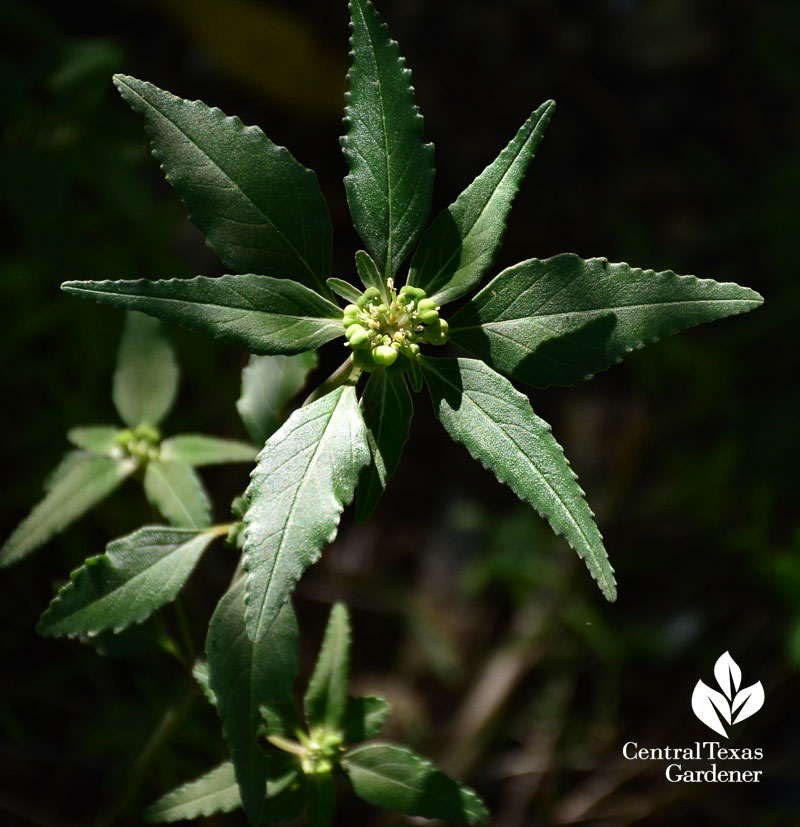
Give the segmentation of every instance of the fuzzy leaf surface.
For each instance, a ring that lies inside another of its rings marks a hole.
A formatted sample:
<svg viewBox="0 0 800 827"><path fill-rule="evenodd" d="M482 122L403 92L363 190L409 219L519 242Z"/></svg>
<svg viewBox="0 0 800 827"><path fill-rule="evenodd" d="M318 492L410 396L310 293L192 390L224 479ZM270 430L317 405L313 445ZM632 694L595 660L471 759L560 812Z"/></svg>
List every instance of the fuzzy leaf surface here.
<svg viewBox="0 0 800 827"><path fill-rule="evenodd" d="M144 81L116 74L114 81L126 103L145 118L145 129L168 181L178 192L186 204L190 218L206 236L207 243L229 269L241 273L253 273L296 280L326 295L325 279L330 275L331 227L329 213L315 174L296 161L286 148L275 145L257 126L244 126L241 121L199 101L183 100Z"/></svg>
<svg viewBox="0 0 800 827"><path fill-rule="evenodd" d="M112 383L112 399L123 422L132 427L142 424L156 426L169 411L173 405L178 385L179 371L172 348L164 336L159 321L136 312L126 314L126 322L118 354L117 364Z"/></svg>
<svg viewBox="0 0 800 827"><path fill-rule="evenodd" d="M363 284L366 289L373 288L378 290L384 302L389 303L390 299L387 286L371 256L363 250L358 250L355 255L355 261L358 274Z"/></svg>
<svg viewBox="0 0 800 827"><path fill-rule="evenodd" d="M373 696L356 697L348 697L344 719L342 725L345 743L350 744L356 744L377 736L390 713L390 705L383 699Z"/></svg>
<svg viewBox="0 0 800 827"><path fill-rule="evenodd" d="M218 812L229 813L241 806L241 801L232 763L225 762L194 780L182 785L166 794L144 811L143 818L150 823L164 823L206 817Z"/></svg>
<svg viewBox="0 0 800 827"><path fill-rule="evenodd" d="M350 0L352 65L348 75L349 91L346 96L345 118L346 134L340 139L349 170L344 182L353 223L384 279L393 276L418 239L429 214L433 179L433 145L424 142L422 117L416 105L409 71L395 41L391 40L386 26L369 0Z"/></svg>
<svg viewBox="0 0 800 827"><path fill-rule="evenodd" d="M371 455L371 463L362 470L355 496L355 514L359 521L366 521L374 510L398 464L409 435L411 419L413 414L413 403L404 376L400 371L376 370L370 376L360 401L363 418L367 429L367 437Z"/></svg>
<svg viewBox="0 0 800 827"><path fill-rule="evenodd" d="M535 110L495 161L487 167L453 203L440 213L425 232L411 262L408 283L422 288L439 304L450 302L464 295L480 283L493 262L504 235L508 215L529 163L533 157L555 108L554 101L548 101Z"/></svg>
<svg viewBox="0 0 800 827"><path fill-rule="evenodd" d="M146 527L110 543L105 554L88 558L83 565L70 575L70 580L59 592L41 618L36 631L43 635L73 637L84 634L93 636L108 628L117 633L134 624L141 623L159 608L174 599L194 569L202 554L215 537L214 533L164 527Z"/></svg>
<svg viewBox="0 0 800 827"><path fill-rule="evenodd" d="M187 434L168 438L161 443L161 459L165 461L173 460L194 467L219 464L242 462L253 462L258 452L257 448L251 444L242 441L210 437L203 435Z"/></svg>
<svg viewBox="0 0 800 827"><path fill-rule="evenodd" d="M437 416L453 439L466 447L471 455L546 519L556 533L563 535L585 563L606 598L613 601L616 597L616 585L602 539L580 486L548 424L534 413L527 398L516 390L510 382L482 362L470 359L424 358L423 371Z"/></svg>
<svg viewBox="0 0 800 827"><path fill-rule="evenodd" d="M211 688L215 696L225 738L229 746L244 809L251 824L260 824L265 811L265 797L269 772L268 760L259 745L258 732L261 722L260 705L284 700L289 693L297 672L297 623L291 604L286 603L267 634L249 637L245 627L245 581L241 577L220 600L210 622L206 645Z"/></svg>
<svg viewBox="0 0 800 827"><path fill-rule="evenodd" d="M573 384L620 361L626 354L664 336L695 325L755 309L764 299L755 291L733 284L635 268L625 264L612 264L601 258L584 260L573 254L561 254L545 260L531 259L504 270L449 320L451 339L507 375L538 387Z"/></svg>
<svg viewBox="0 0 800 827"><path fill-rule="evenodd" d="M14 563L28 555L76 520L107 496L135 471L137 465L130 459L119 460L82 452L69 453L46 482L44 497L17 527L0 550L0 567Z"/></svg>
<svg viewBox="0 0 800 827"><path fill-rule="evenodd" d="M260 354L291 354L315 348L334 338L344 335L340 309L334 304L303 285L289 280L250 274L213 278L200 276L190 279L65 282L62 287L66 292L116 307L135 310L227 340Z"/></svg>
<svg viewBox="0 0 800 827"><path fill-rule="evenodd" d="M95 454L111 455L116 447L115 439L120 429L115 426L101 426L87 426L71 428L67 433L68 440L76 447Z"/></svg>
<svg viewBox="0 0 800 827"><path fill-rule="evenodd" d="M351 639L351 624L345 604L337 603L332 608L318 657L304 699L304 705L306 720L309 730L322 725L332 731L338 731L342 724L347 704L347 692L349 677L349 662Z"/></svg>
<svg viewBox="0 0 800 827"><path fill-rule="evenodd" d="M255 443L262 446L283 421L281 414L286 405L305 386L309 373L317 366L316 354L311 351L291 356L264 356L252 355L242 373L241 394L236 406L240 416Z"/></svg>
<svg viewBox="0 0 800 827"><path fill-rule="evenodd" d="M189 466L174 460L155 460L148 462L144 479L144 490L147 498L172 525L189 528L207 528L211 522L211 508L207 493L197 473Z"/></svg>
<svg viewBox="0 0 800 827"><path fill-rule="evenodd" d="M260 454L247 491L251 504L245 516L244 566L247 572L247 630L254 639L265 634L306 568L318 559L324 546L334 540L343 508L351 502L360 470L370 460L365 431L353 386L342 386L294 412L284 424L268 441Z"/></svg>
<svg viewBox="0 0 800 827"><path fill-rule="evenodd" d="M342 766L347 773L357 795L370 804L396 812L459 823L480 824L488 821L489 813L482 801L472 790L457 783L439 771L430 763L405 748L388 744L368 744L348 751L342 759Z"/></svg>
<svg viewBox="0 0 800 827"><path fill-rule="evenodd" d="M337 278L330 278L326 281L328 285L334 293L343 299L348 303L357 303L363 292L348 282Z"/></svg>

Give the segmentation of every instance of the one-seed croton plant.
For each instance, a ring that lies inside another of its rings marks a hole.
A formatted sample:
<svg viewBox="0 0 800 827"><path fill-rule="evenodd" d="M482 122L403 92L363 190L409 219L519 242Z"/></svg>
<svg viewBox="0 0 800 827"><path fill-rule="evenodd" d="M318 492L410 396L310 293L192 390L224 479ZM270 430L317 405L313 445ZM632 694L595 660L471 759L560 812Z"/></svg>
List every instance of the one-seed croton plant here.
<svg viewBox="0 0 800 827"><path fill-rule="evenodd" d="M304 808L312 825L327 825L333 817L335 774L344 767L359 795L374 804L414 815L478 824L489 816L476 796L404 749L370 742L385 711L380 701L348 701L345 696L346 620L336 609L305 702L306 730L289 704L296 667L296 624L290 598L299 578L335 537L343 509L354 500L357 518L368 519L399 462L412 417L414 395L426 388L435 414L448 434L550 523L579 554L608 601L617 596L614 575L591 511L558 442L515 383L536 388L582 381L664 334L755 308L763 299L748 288L564 254L545 259L530 258L495 274L492 269L513 200L555 108L552 100L536 108L504 149L450 205L428 223L434 174L432 145L427 143L405 63L370 0L351 0L352 61L341 145L350 171L344 182L353 223L363 243L350 273L331 274L331 221L315 175L259 130L200 102L181 99L141 80L119 75L114 80L124 99L143 116L155 157L231 275L185 279L66 282L66 292L173 322L237 343L254 354L293 358L332 342L347 358L265 442L230 525L207 528L147 528L111 544L106 555L90 559L55 599L39 627L44 634L91 634L140 622L175 595L211 538L225 534L242 552L241 575L223 596L209 626L206 661L194 670L218 709L232 761L169 795L148 812L156 821L191 817L242 804L251 824L271 823ZM466 356L435 355L448 342L464 349Z"/></svg>

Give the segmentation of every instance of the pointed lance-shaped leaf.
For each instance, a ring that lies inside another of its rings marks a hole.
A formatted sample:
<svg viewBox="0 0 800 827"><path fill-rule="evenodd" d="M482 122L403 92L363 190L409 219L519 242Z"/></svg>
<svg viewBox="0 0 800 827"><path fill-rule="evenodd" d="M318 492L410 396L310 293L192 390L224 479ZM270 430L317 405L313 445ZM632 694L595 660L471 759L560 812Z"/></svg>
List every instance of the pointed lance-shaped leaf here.
<svg viewBox="0 0 800 827"><path fill-rule="evenodd" d="M348 751L342 758L342 766L349 778L357 795L370 804L395 812L458 823L481 824L487 822L490 814L481 799L470 789L460 785L439 771L430 763L405 748L389 744L367 744Z"/></svg>
<svg viewBox="0 0 800 827"><path fill-rule="evenodd" d="M568 385L619 362L627 353L663 336L698 324L751 310L764 301L757 292L734 284L633 268L626 264L611 264L603 258L584 260L573 254L561 254L545 260L531 259L504 270L450 319L450 339L508 375L535 386Z"/></svg>
<svg viewBox="0 0 800 827"><path fill-rule="evenodd" d="M260 454L247 491L250 505L245 517L244 566L247 572L247 629L252 638L265 634L306 568L318 559L324 546L334 540L344 505L351 503L360 470L369 460L365 429L352 386L342 386L294 412L284 424L268 441Z"/></svg>
<svg viewBox="0 0 800 827"><path fill-rule="evenodd" d="M413 408L413 404L403 373L395 370L377 370L371 374L360 401L363 418L367 429L367 437L371 455L371 463L362 470L355 496L355 513L358 520L363 522L372 514L390 478L394 474L409 434Z"/></svg>
<svg viewBox="0 0 800 827"><path fill-rule="evenodd" d="M268 354L289 354L311 349L344 334L341 319L341 310L334 304L303 285L289 280L250 274L214 278L199 276L191 279L107 281L70 281L61 285L64 291L111 306L137 310L235 343L255 353Z"/></svg>
<svg viewBox="0 0 800 827"><path fill-rule="evenodd" d="M193 781L184 784L166 794L144 811L143 816L144 820L150 823L165 823L206 817L221 812L230 813L242 805L232 763L228 761L221 764Z"/></svg>
<svg viewBox="0 0 800 827"><path fill-rule="evenodd" d="M328 285L334 293L349 303L357 303L363 292L348 282L337 278L330 278L326 281Z"/></svg>
<svg viewBox="0 0 800 827"><path fill-rule="evenodd" d="M195 471L189 466L174 460L154 460L147 463L144 479L144 490L147 498L172 525L189 528L205 528L211 524L211 508L209 499L202 482Z"/></svg>
<svg viewBox="0 0 800 827"><path fill-rule="evenodd" d="M93 636L109 628L117 633L131 625L141 623L159 608L174 599L194 569L201 555L218 534L213 531L200 532L186 529L163 527L146 527L110 543L105 554L88 558L84 564L70 575L70 581L60 590L43 615L37 627L39 633L46 636Z"/></svg>
<svg viewBox="0 0 800 827"><path fill-rule="evenodd" d="M113 80L124 99L145 118L145 128L167 179L186 202L190 218L206 236L207 242L227 267L236 272L291 278L327 296L326 278L330 275L331 227L329 213L315 174L296 161L286 148L274 145L257 126L244 126L241 121L199 101L182 100L146 82L118 74Z"/></svg>
<svg viewBox="0 0 800 827"><path fill-rule="evenodd" d="M365 288L374 288L378 291L384 302L390 303L390 298L387 285L371 256L363 250L358 250L355 255L355 261L358 274Z"/></svg>
<svg viewBox="0 0 800 827"><path fill-rule="evenodd" d="M115 440L120 430L118 426L101 426L87 426L71 428L67 433L67 437L70 442L79 448L92 453L112 456L120 451Z"/></svg>
<svg viewBox="0 0 800 827"><path fill-rule="evenodd" d="M254 462L258 450L254 445L236 440L218 438L195 434L185 434L165 439L160 445L160 458L165 461L172 460L194 467L218 464L241 462Z"/></svg>
<svg viewBox="0 0 800 827"><path fill-rule="evenodd" d="M55 470L45 484L45 496L16 528L0 550L0 567L10 565L25 557L76 520L107 496L136 470L136 463L130 459L117 459L81 452L70 452Z"/></svg>
<svg viewBox="0 0 800 827"><path fill-rule="evenodd" d="M616 597L616 585L602 540L578 482L548 424L534 414L527 397L517 391L510 382L480 361L470 359L424 358L423 373L430 392L436 414L452 438L466 447L471 455L538 511L558 534L562 534L581 557L606 598L613 601Z"/></svg>
<svg viewBox="0 0 800 827"><path fill-rule="evenodd" d="M221 599L211 619L206 645L211 687L215 696L225 738L229 746L244 809L251 824L260 825L265 811L265 797L269 767L268 760L260 746L258 733L261 725L260 705L283 701L289 696L297 671L297 627L295 615L290 603L285 604L275 621L264 635L248 636L245 627L245 580L241 577Z"/></svg>
<svg viewBox="0 0 800 827"><path fill-rule="evenodd" d="M548 101L535 110L495 161L487 167L451 205L440 213L425 232L411 262L408 283L423 288L439 305L451 302L464 295L480 283L493 262L502 240L513 201L555 108L554 101Z"/></svg>
<svg viewBox="0 0 800 827"><path fill-rule="evenodd" d="M429 214L434 173L433 164L433 145L424 142L422 117L416 105L409 71L395 41L391 40L386 26L369 0L350 0L352 65L348 75L349 91L346 95L345 119L346 133L340 141L350 170L344 182L353 223L384 279L393 276L418 239Z"/></svg>
<svg viewBox="0 0 800 827"><path fill-rule="evenodd" d="M144 424L154 426L158 424L172 407L177 390L179 373L173 350L164 336L158 321L140 313L127 313L112 386L112 399L122 420L131 427Z"/></svg>
<svg viewBox="0 0 800 827"><path fill-rule="evenodd" d="M279 427L283 420L282 413L285 407L304 387L309 373L317 366L316 354L310 351L292 356L265 356L251 355L248 364L243 370L240 397L236 404L240 416L252 438L259 446L263 446L269 436Z"/></svg>
<svg viewBox="0 0 800 827"><path fill-rule="evenodd" d="M356 697L348 697L342 728L345 743L353 745L377 736L390 713L390 705L381 698L373 696Z"/></svg>
<svg viewBox="0 0 800 827"><path fill-rule="evenodd" d="M324 727L330 731L337 731L341 728L347 704L347 690L349 678L349 662L351 639L351 628L347 607L341 603L336 603L332 608L315 667L304 698L304 705L306 720L309 730L318 727Z"/></svg>

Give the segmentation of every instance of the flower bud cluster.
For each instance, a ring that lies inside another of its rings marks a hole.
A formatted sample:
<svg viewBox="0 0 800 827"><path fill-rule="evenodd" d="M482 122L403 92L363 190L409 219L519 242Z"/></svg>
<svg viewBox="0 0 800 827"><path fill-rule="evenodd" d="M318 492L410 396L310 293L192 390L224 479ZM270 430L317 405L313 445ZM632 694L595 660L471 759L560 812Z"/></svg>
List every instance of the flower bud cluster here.
<svg viewBox="0 0 800 827"><path fill-rule="evenodd" d="M309 775L325 775L331 772L344 750L341 733L331 731L321 726L311 731L308 737L303 737L304 753L301 757L301 767L304 774Z"/></svg>
<svg viewBox="0 0 800 827"><path fill-rule="evenodd" d="M389 305L384 302L378 289L374 287L368 288L361 296L356 304L349 304L344 308L343 321L347 343L354 352L355 363L364 370L373 370L379 366L389 367L402 355L415 361L420 353L420 343L439 345L445 344L448 336L448 323L439 316L439 308L432 299L427 298L424 289L406 285L396 292L390 279L387 283L389 291Z"/></svg>
<svg viewBox="0 0 800 827"><path fill-rule="evenodd" d="M157 428L147 425L140 425L133 429L124 429L115 436L114 441L120 455L133 457L141 465L159 458L160 452L159 444L161 440L161 433Z"/></svg>

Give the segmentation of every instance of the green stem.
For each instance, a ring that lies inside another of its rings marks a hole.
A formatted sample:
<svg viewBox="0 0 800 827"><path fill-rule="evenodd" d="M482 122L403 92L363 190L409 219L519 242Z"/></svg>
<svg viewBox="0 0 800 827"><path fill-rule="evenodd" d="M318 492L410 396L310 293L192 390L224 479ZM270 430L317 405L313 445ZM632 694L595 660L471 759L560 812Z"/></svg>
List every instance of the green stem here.
<svg viewBox="0 0 800 827"><path fill-rule="evenodd" d="M335 371L314 391L307 397L302 406L310 404L336 388L344 384L355 385L361 374L361 368L355 366L352 355Z"/></svg>

